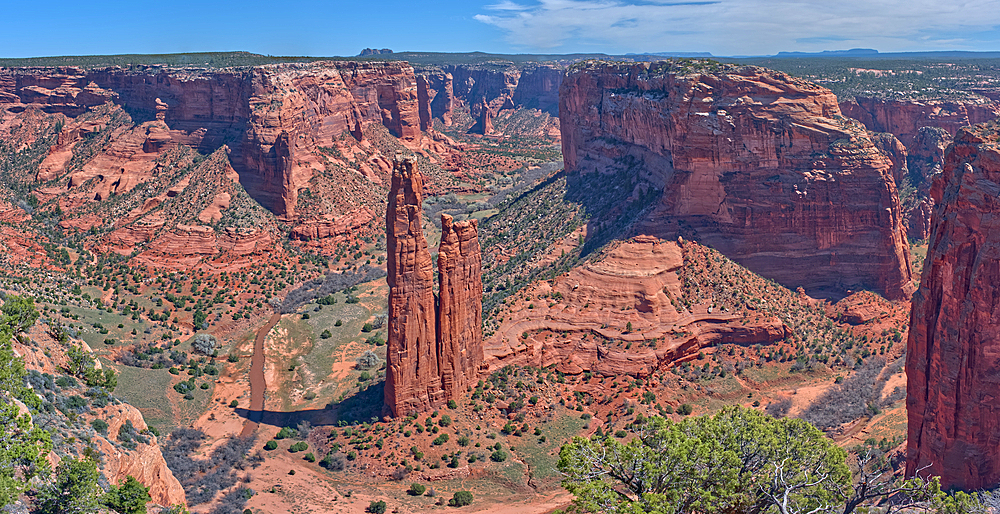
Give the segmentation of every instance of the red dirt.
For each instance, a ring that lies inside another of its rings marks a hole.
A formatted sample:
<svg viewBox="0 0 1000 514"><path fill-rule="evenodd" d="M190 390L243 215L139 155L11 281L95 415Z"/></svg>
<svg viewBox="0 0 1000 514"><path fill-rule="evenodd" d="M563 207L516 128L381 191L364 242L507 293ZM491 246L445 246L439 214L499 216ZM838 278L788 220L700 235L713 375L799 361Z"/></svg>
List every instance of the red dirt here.
<svg viewBox="0 0 1000 514"><path fill-rule="evenodd" d="M251 394L250 411L247 419L240 434L241 438L255 434L262 416L264 403L264 395L266 388L266 382L264 378L264 341L268 333L281 320L281 314L276 311L271 317L266 325L257 332L255 339L253 356L251 361L250 376Z"/></svg>

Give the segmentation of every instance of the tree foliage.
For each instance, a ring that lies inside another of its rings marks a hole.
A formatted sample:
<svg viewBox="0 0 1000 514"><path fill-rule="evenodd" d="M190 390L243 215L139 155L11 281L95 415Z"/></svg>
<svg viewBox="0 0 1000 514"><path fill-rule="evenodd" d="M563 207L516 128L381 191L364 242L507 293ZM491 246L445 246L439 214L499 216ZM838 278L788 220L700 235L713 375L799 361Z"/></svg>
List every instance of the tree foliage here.
<svg viewBox="0 0 1000 514"><path fill-rule="evenodd" d="M120 514L145 514L147 511L146 504L152 500L151 496L148 493L149 489L130 475L116 486L112 484L109 489L101 498L101 503L111 509Z"/></svg>
<svg viewBox="0 0 1000 514"><path fill-rule="evenodd" d="M22 359L14 354L11 338L26 331L38 317L38 313L34 308L33 300L16 296L9 296L0 310L1 315L0 322L0 507L13 502L26 487L29 480L33 477L47 472L48 466L45 456L52 447L49 433L32 425L31 416L22 413L14 400L19 400L30 408L38 409L42 404L37 395L25 385L26 373Z"/></svg>
<svg viewBox="0 0 1000 514"><path fill-rule="evenodd" d="M845 451L836 446L814 427L799 419L776 420L756 411L735 407L726 409L713 416L691 418L675 423L654 416L637 430L636 436L626 443L612 438L575 439L561 449L558 467L566 475L564 486L577 496L577 502L585 511L635 513L645 512L674 513L697 511L706 513L779 511L783 514L806 512L840 501L846 494L851 480Z"/></svg>
<svg viewBox="0 0 1000 514"><path fill-rule="evenodd" d="M96 466L96 462L88 458L80 459L66 458L59 464L53 481L40 489L38 496L38 509L41 514L79 514L96 512L100 506L100 498L101 490L98 484L99 475Z"/></svg>

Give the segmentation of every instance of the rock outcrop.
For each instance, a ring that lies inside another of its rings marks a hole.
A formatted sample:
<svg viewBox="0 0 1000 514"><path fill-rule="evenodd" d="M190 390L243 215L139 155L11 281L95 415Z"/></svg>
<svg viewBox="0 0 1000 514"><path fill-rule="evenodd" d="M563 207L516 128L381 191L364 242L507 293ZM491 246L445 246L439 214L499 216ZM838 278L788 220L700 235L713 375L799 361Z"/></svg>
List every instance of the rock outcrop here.
<svg viewBox="0 0 1000 514"><path fill-rule="evenodd" d="M482 299L483 295L481 253L478 237L477 219L457 222L445 213L442 217L442 232L438 255L439 289L438 338L440 346L442 382L446 397L455 398L462 394L475 376L475 372L484 358L482 322Z"/></svg>
<svg viewBox="0 0 1000 514"><path fill-rule="evenodd" d="M668 63L614 64L590 62L576 65L563 80L560 96L560 119L565 168L569 174L599 174L596 182L619 179L613 187L631 189L630 199L660 196L634 230L673 239L680 235L711 245L752 271L790 287L805 287L811 295L841 296L853 289L872 289L893 300L909 296L911 273L891 160L875 143L861 124L842 116L834 94L820 86L766 69L702 63ZM603 228L595 224L618 222L592 219L592 234Z"/></svg>
<svg viewBox="0 0 1000 514"><path fill-rule="evenodd" d="M1000 450L997 443L1000 432L1000 412L995 408L1000 380L1000 325L997 298L1000 292L1000 125L993 123L960 130L947 150L942 174L935 181L930 193L935 202L929 246L920 286L913 298L906 361L908 430L907 447L907 474L941 475L942 486L973 490L995 488L1000 482Z"/></svg>
<svg viewBox="0 0 1000 514"><path fill-rule="evenodd" d="M479 119L470 131L478 134L489 135L493 133L492 114L489 106L484 97L478 106L479 110Z"/></svg>
<svg viewBox="0 0 1000 514"><path fill-rule="evenodd" d="M417 168L416 158L396 158L394 165L386 219L389 297L387 357L387 374L384 392L385 404L395 417L428 410L456 396L474 378L483 359L481 259L476 221L454 222L447 215L442 218L443 232L438 256L441 281L440 313L433 289L434 283L432 261L422 229L423 179Z"/></svg>

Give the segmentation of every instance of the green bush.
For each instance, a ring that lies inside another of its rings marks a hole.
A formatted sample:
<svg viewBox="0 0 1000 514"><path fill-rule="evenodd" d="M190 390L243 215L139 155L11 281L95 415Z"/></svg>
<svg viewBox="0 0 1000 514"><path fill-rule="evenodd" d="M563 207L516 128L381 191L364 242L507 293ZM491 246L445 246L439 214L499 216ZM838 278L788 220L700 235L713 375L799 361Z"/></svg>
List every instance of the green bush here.
<svg viewBox="0 0 1000 514"><path fill-rule="evenodd" d="M308 462L312 463L316 461L316 458L314 454L310 452L311 453L306 453L304 456L304 460L308 461Z"/></svg>
<svg viewBox="0 0 1000 514"><path fill-rule="evenodd" d="M693 412L693 408L690 404L684 403L678 407L677 412L678 413L685 416L689 415Z"/></svg>
<svg viewBox="0 0 1000 514"><path fill-rule="evenodd" d="M416 496L420 496L424 494L427 488L423 485L418 483L412 483L408 491L407 491L409 495Z"/></svg>
<svg viewBox="0 0 1000 514"><path fill-rule="evenodd" d="M293 453L298 452L304 451L308 449L308 445L305 441L300 441L293 444L288 450Z"/></svg>
<svg viewBox="0 0 1000 514"><path fill-rule="evenodd" d="M384 514L387 509L387 505L385 501L380 500L378 501L372 501L366 510L368 513L377 514Z"/></svg>
<svg viewBox="0 0 1000 514"><path fill-rule="evenodd" d="M321 333L320 337L323 339L328 339L332 337L332 334L328 328Z"/></svg>
<svg viewBox="0 0 1000 514"><path fill-rule="evenodd" d="M264 448L266 450L275 450L277 447L277 442L274 440L270 440L265 443Z"/></svg>
<svg viewBox="0 0 1000 514"><path fill-rule="evenodd" d="M459 491L454 493L453 498L449 501L449 505L456 507L460 507L464 506L469 505L473 502L473 496L471 492L467 491Z"/></svg>
<svg viewBox="0 0 1000 514"><path fill-rule="evenodd" d="M507 460L508 454L503 450L498 449L493 452L490 457L492 461L497 462L503 462Z"/></svg>
<svg viewBox="0 0 1000 514"><path fill-rule="evenodd" d="M273 437L277 440L294 437L296 434L294 430L288 427L284 427L279 430L279 432Z"/></svg>
<svg viewBox="0 0 1000 514"><path fill-rule="evenodd" d="M101 419L94 419L90 424L94 430L102 434L107 434L108 427L109 427L108 423Z"/></svg>

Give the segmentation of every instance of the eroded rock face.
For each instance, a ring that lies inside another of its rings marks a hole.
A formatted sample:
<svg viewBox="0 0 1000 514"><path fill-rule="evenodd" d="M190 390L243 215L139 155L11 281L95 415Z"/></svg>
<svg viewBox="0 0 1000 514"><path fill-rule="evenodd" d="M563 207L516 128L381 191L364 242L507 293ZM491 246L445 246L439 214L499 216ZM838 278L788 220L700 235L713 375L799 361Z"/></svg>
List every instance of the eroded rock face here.
<svg viewBox="0 0 1000 514"><path fill-rule="evenodd" d="M942 486L972 490L996 487L1000 482L1000 452L997 447L1000 412L995 408L1000 380L1000 313L997 300L1000 293L1000 137L996 123L960 130L946 152L944 169L930 190L935 203L929 247L920 286L913 298L906 364L908 429L907 450L907 474L941 475Z"/></svg>
<svg viewBox="0 0 1000 514"><path fill-rule="evenodd" d="M450 216L442 215L442 235L438 258L440 282L440 300L434 295L432 262L421 226L423 181L413 157L404 159L397 156L394 165L386 223L387 235L389 302L389 327L387 347L388 371L385 386L385 404L395 417L425 411L458 396L475 377L483 360L481 255L476 220L454 222Z"/></svg>
<svg viewBox="0 0 1000 514"><path fill-rule="evenodd" d="M445 213L442 217L442 234L438 257L439 278L440 282L439 301L438 336L441 352L442 385L448 398L458 397L474 381L479 364L483 362L484 356L482 321L482 302L483 288L482 281L481 252L478 237L478 224L476 219L457 222Z"/></svg>
<svg viewBox="0 0 1000 514"><path fill-rule="evenodd" d="M423 411L441 403L444 397L441 381L436 330L436 304L433 289L434 282L432 262L421 226L423 182L414 158L396 159L394 164L386 222L387 232L387 279L390 289L388 303L387 377L385 384L385 402L395 416Z"/></svg>
<svg viewBox="0 0 1000 514"><path fill-rule="evenodd" d="M861 121L871 131L892 133L908 148L912 147L921 127L934 127L941 128L953 135L962 127L994 120L1000 113L1000 107L985 98L966 101L889 99L855 96L853 100L839 103L844 115Z"/></svg>
<svg viewBox="0 0 1000 514"><path fill-rule="evenodd" d="M576 66L563 81L560 96L560 117L564 163L569 173L627 177L628 182L614 185L633 189L631 198L659 195L658 201L636 230L670 239L683 235L714 247L752 271L791 287L804 287L812 294L838 296L854 289L873 289L893 300L907 297L911 290L907 246L890 158L878 148L862 125L841 116L835 95L820 86L763 68L726 66L710 72L665 62L633 64L588 63Z"/></svg>

